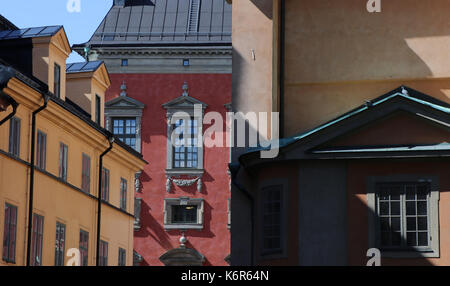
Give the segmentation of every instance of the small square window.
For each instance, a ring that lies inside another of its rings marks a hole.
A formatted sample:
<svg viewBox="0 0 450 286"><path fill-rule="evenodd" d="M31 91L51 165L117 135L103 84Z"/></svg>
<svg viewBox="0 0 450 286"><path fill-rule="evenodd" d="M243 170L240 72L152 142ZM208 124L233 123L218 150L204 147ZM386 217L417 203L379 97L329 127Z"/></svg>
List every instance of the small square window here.
<svg viewBox="0 0 450 286"><path fill-rule="evenodd" d="M128 66L128 59L122 59L121 66Z"/></svg>
<svg viewBox="0 0 450 286"><path fill-rule="evenodd" d="M203 229L203 199L192 199L185 197L175 198L165 199L164 224L166 229Z"/></svg>
<svg viewBox="0 0 450 286"><path fill-rule="evenodd" d="M183 66L190 66L190 60L188 59L183 59Z"/></svg>

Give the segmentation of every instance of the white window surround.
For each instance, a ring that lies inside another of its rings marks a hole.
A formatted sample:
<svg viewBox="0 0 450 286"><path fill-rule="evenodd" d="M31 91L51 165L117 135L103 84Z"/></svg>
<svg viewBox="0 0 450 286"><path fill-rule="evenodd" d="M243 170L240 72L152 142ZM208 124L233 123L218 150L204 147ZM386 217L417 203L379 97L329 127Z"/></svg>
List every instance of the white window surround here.
<svg viewBox="0 0 450 286"><path fill-rule="evenodd" d="M178 230L184 230L195 229L199 230L203 229L204 200L201 198L195 198L182 197L178 198L166 198L164 201L164 228L167 230L177 229ZM173 223L171 222L172 216L172 206L177 206L180 205L190 205L197 206L197 223L193 224L185 224Z"/></svg>
<svg viewBox="0 0 450 286"><path fill-rule="evenodd" d="M105 125L107 130L113 133L112 118L136 118L136 151L141 153L141 125L143 113L143 109L145 108L145 104L127 96L126 87L124 82L121 87L121 92L120 96L112 100L105 103L105 117L106 121Z"/></svg>
<svg viewBox="0 0 450 286"><path fill-rule="evenodd" d="M368 238L369 248L379 248L377 241L378 232L377 225L376 194L376 183L406 183L429 182L431 185L431 192L429 200L429 234L431 237L431 245L429 249L425 250L412 249L402 250L403 249L396 250L380 249L382 257L391 258L436 258L440 257L439 230L439 201L440 197L439 186L439 179L437 176L429 175L411 175L408 174L404 175L378 176L368 177L367 182L368 223Z"/></svg>
<svg viewBox="0 0 450 286"><path fill-rule="evenodd" d="M166 169L165 171L167 179L166 184L166 191L170 192L172 188L172 183L182 187L185 186L190 186L196 183L198 192L202 192L202 177L204 173L203 158L204 158L203 137L203 119L205 110L208 106L206 104L194 98L189 96L187 82L183 86L183 94L173 100L162 105L162 107L166 109L167 123L167 150ZM193 118L198 121L198 142L201 142L197 152L198 159L197 168L173 168L173 149L172 138L173 126L178 119L186 119L186 117ZM182 178L182 176L187 176L188 178Z"/></svg>

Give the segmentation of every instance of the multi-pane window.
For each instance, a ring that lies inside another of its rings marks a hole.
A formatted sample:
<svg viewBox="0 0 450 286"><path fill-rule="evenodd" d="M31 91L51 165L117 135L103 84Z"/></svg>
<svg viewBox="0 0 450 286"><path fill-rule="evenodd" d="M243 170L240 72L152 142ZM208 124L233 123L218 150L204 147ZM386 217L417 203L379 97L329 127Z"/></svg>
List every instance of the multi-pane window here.
<svg viewBox="0 0 450 286"><path fill-rule="evenodd" d="M126 266L126 250L121 248L119 248L118 259L118 266Z"/></svg>
<svg viewBox="0 0 450 286"><path fill-rule="evenodd" d="M56 224L56 230L55 251L55 266L64 266L65 248L65 243L66 225L58 222Z"/></svg>
<svg viewBox="0 0 450 286"><path fill-rule="evenodd" d="M431 246L430 234L429 211L430 183L381 183L376 185L377 190L376 195L377 206L376 207L378 220L379 242L380 247L388 249L392 249L411 248L416 249L427 248Z"/></svg>
<svg viewBox="0 0 450 286"><path fill-rule="evenodd" d="M36 164L40 169L45 170L46 166L46 146L47 140L46 142L47 137L46 134L41 131L38 130L37 133L36 152Z"/></svg>
<svg viewBox="0 0 450 286"><path fill-rule="evenodd" d="M96 110L96 123L100 125L101 121L101 100L100 96L96 94L95 98Z"/></svg>
<svg viewBox="0 0 450 286"><path fill-rule="evenodd" d="M80 231L80 239L79 243L80 257L81 255L80 260L81 265L79 266L88 266L88 255L89 237L89 233L85 231L81 230Z"/></svg>
<svg viewBox="0 0 450 286"><path fill-rule="evenodd" d="M41 266L42 264L42 253L43 237L44 217L40 216L41 215L34 214L33 217L32 231L31 260L31 266Z"/></svg>
<svg viewBox="0 0 450 286"><path fill-rule="evenodd" d="M270 186L262 190L263 202L262 206L263 218L263 253L271 253L281 251L281 223L282 195L282 186Z"/></svg>
<svg viewBox="0 0 450 286"><path fill-rule="evenodd" d="M173 168L198 168L198 149L197 145L198 141L198 121L193 118L188 120L184 119L178 119L173 127L175 138L173 149Z"/></svg>
<svg viewBox="0 0 450 286"><path fill-rule="evenodd" d="M136 118L127 118L123 117L125 118L113 118L112 123L113 121L113 134L117 137L123 142L131 147L131 148L136 149Z"/></svg>
<svg viewBox="0 0 450 286"><path fill-rule="evenodd" d="M67 163L68 157L68 148L66 144L60 143L59 162L59 177L64 180L66 181L67 179L67 171L68 161Z"/></svg>
<svg viewBox="0 0 450 286"><path fill-rule="evenodd" d="M108 264L108 243L102 240L100 242L100 247L99 262L99 266L107 266Z"/></svg>
<svg viewBox="0 0 450 286"><path fill-rule="evenodd" d="M61 86L60 82L61 76L61 69L59 65L55 63L54 66L54 95L59 98L60 96L60 92Z"/></svg>
<svg viewBox="0 0 450 286"><path fill-rule="evenodd" d="M84 192L89 193L90 193L90 169L91 165L90 158L88 155L84 154L82 154L82 184L81 188Z"/></svg>
<svg viewBox="0 0 450 286"><path fill-rule="evenodd" d="M3 250L2 257L5 262L15 263L16 240L17 224L17 207L13 206L9 204L5 204L4 230L3 235Z"/></svg>
<svg viewBox="0 0 450 286"><path fill-rule="evenodd" d="M108 169L104 168L102 170L102 178L101 199L105 201L109 201L109 196L110 178L110 173Z"/></svg>
<svg viewBox="0 0 450 286"><path fill-rule="evenodd" d="M10 121L10 125L9 150L10 154L15 155L13 156L19 157L20 153L20 124L21 122L19 118L15 117L13 117Z"/></svg>
<svg viewBox="0 0 450 286"><path fill-rule="evenodd" d="M173 205L172 208L172 217L171 222L177 224L194 224L198 223L197 215L198 213L198 206L196 205Z"/></svg>
<svg viewBox="0 0 450 286"><path fill-rule="evenodd" d="M122 210L126 210L127 206L127 182L125 179L121 178L120 189L120 207Z"/></svg>

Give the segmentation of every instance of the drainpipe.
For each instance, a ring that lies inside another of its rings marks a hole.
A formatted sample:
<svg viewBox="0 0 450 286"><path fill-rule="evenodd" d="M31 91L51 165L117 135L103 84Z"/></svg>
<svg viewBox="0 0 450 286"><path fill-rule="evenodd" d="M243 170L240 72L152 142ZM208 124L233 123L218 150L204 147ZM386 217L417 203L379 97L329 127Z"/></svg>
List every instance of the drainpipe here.
<svg viewBox="0 0 450 286"><path fill-rule="evenodd" d="M48 103L49 98L48 94L44 94L43 97L44 101L44 105L39 108L32 113L32 124L31 137L32 135L31 141L30 176L29 198L28 219L27 247L27 258L26 265L30 267L31 251L31 240L32 232L33 206L34 184L35 162L35 151L36 129L36 118L37 114L46 108Z"/></svg>
<svg viewBox="0 0 450 286"><path fill-rule="evenodd" d="M103 161L103 157L109 152L110 152L113 146L114 138L112 135L108 135L108 140L110 145L108 149L107 149L100 155L99 162L99 166L98 195L97 200L98 204L97 217L97 237L96 258L96 266L99 266L100 259L99 258L100 250L101 218L101 209L102 201L101 197L102 189L101 191L102 185L102 177Z"/></svg>
<svg viewBox="0 0 450 286"><path fill-rule="evenodd" d="M2 90L6 87L9 81L13 76L14 78L14 73L13 69L9 67L5 67L4 65L0 65L0 99L5 101L10 104L13 108L13 111L6 117L2 120L0 122L0 126L6 122L10 119L16 114L17 108L19 104L12 98L4 93L3 92Z"/></svg>
<svg viewBox="0 0 450 286"><path fill-rule="evenodd" d="M251 253L250 254L250 266L254 266L254 249L253 242L255 241L254 238L255 213L254 208L255 202L253 196L243 187L235 180L236 176L238 172L241 167L241 165L235 166L238 164L229 164L229 168L231 172L231 181L233 185L247 197L250 202L250 214L251 218L250 237L251 244L252 244L250 248Z"/></svg>
<svg viewBox="0 0 450 286"><path fill-rule="evenodd" d="M285 120L285 64L285 24L286 20L285 11L286 13L285 6L285 1L281 0L281 8L280 31L280 86L280 129L279 127L280 133L280 138L284 138Z"/></svg>

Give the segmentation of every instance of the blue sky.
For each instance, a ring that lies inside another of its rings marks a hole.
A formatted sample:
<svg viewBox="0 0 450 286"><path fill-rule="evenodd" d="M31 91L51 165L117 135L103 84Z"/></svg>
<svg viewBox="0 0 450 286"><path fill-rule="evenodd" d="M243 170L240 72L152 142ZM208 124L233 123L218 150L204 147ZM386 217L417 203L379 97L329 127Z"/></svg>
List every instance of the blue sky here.
<svg viewBox="0 0 450 286"><path fill-rule="evenodd" d="M34 27L50 25L63 25L68 36L70 45L81 43L88 41L112 5L113 0L15 0L11 1L3 0L0 6L0 14L8 19L20 28ZM80 12L74 12L70 13L67 8L68 1L80 1ZM74 62L83 61L85 60L76 53L72 53L67 62Z"/></svg>

